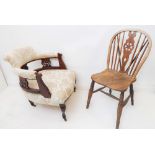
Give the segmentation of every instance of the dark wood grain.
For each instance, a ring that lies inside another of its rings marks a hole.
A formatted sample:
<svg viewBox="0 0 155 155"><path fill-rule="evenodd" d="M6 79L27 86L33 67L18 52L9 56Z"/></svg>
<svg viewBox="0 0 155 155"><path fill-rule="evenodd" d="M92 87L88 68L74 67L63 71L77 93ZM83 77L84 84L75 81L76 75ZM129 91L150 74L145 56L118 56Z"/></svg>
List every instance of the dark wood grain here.
<svg viewBox="0 0 155 155"><path fill-rule="evenodd" d="M42 79L42 77L41 73L38 72L44 70L62 69L67 69L67 68L62 58L62 54L58 53L58 57L51 57L36 59L32 60L28 62L22 66L21 65L21 69L23 69L28 70L29 68L28 69L28 64L35 61L41 60L42 67L37 69L33 69L36 71L37 71L36 74L36 79L39 89L30 88L28 84L28 80L25 78L19 77L20 83L21 88L25 91L30 93L39 94L40 94L46 98L51 98L51 94L52 95L48 88L45 84ZM57 58L59 62L59 66L52 66L51 63L51 59L55 59Z"/></svg>

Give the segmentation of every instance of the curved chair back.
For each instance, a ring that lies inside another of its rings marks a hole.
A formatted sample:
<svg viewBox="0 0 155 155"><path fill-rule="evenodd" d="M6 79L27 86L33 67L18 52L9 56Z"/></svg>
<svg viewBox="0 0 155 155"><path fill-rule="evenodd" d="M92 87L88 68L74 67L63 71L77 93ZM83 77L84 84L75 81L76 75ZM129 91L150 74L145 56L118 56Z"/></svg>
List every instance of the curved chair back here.
<svg viewBox="0 0 155 155"><path fill-rule="evenodd" d="M27 92L37 94L41 94L46 98L51 98L51 94L48 88L44 83L42 79L42 74L38 72L43 70L58 69L67 69L65 63L64 63L62 58L62 54L58 53L38 53L34 51L31 47L25 47L27 48L22 48L16 49L5 56L5 60L10 63L13 68L15 72L19 77L20 83L19 83L23 90ZM37 68L34 70L29 70L29 68L28 64L35 61L39 61L37 60L41 60L42 67L41 68ZM36 89L29 87L29 82L32 80L36 80L38 85L39 89ZM58 66L53 66L52 62L51 64L51 59L56 59L54 58L58 59Z"/></svg>
<svg viewBox="0 0 155 155"><path fill-rule="evenodd" d="M143 31L139 30L124 30L117 32L112 38L110 44L108 54L107 64L107 68L113 70L121 72L125 72L132 76L136 77L137 74L148 56L150 52L152 44L152 42L148 34Z"/></svg>

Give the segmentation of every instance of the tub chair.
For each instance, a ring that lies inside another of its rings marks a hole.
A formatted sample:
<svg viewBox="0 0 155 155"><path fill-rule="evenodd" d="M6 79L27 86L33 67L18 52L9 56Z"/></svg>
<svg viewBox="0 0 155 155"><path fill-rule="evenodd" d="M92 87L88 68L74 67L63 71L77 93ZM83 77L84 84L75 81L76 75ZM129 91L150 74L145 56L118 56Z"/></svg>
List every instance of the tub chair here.
<svg viewBox="0 0 155 155"><path fill-rule="evenodd" d="M15 72L19 77L19 83L25 95L29 101L31 105L35 107L38 104L44 104L54 106L59 106L61 110L63 119L67 121L65 112L66 108L66 104L65 104L67 100L75 90L75 73L72 71L67 69L67 68L62 58L62 54L58 53L41 53L35 52L32 48L28 47L24 48L16 49L15 50L9 53L5 56L5 60L10 63L13 68ZM56 61L57 59L58 65L54 65L53 61ZM40 67L37 66L39 66L38 62L40 63L41 61Z"/></svg>

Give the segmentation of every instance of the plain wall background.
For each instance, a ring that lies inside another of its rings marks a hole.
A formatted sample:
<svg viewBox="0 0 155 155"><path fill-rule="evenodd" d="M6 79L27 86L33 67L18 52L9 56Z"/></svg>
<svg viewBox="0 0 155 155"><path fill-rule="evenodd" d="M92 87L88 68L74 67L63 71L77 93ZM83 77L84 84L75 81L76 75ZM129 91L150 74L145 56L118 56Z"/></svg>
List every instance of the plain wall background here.
<svg viewBox="0 0 155 155"><path fill-rule="evenodd" d="M155 55L154 51L155 33L155 26L0 26L0 65L6 77L7 81L9 85L18 85L18 79L16 75L12 71L10 65L3 60L5 54L13 49L27 46L31 46L36 50L40 52L54 52L56 51L62 53L65 62L68 68L76 72L77 80L77 89L88 89L90 82L90 77L92 73L99 72L106 68L106 62L108 50L109 43L111 38L115 33L121 29L128 28L138 28L143 30L147 32L151 36L153 45L152 50L146 62L140 71L138 75L138 79L136 83L136 87L142 89L150 89L155 91Z"/></svg>

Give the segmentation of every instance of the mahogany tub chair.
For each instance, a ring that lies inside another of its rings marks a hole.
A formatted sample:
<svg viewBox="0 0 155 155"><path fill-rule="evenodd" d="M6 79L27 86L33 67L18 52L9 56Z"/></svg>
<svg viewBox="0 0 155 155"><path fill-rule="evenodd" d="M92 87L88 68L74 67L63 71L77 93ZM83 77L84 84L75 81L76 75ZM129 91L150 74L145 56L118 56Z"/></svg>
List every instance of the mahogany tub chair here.
<svg viewBox="0 0 155 155"><path fill-rule="evenodd" d="M123 108L127 103L130 97L131 99L131 104L134 105L134 95L133 84L136 80L136 78L137 74L148 56L150 52L152 44L151 40L148 34L140 30L123 30L118 32L111 38L110 44L108 52L107 65L107 69L99 73L95 74L94 73L91 77L92 81L90 87L88 95L87 105L86 108L89 108L90 101L93 93L95 93L99 91L119 101L117 111L116 129L118 129L119 128L120 120ZM115 96L112 94L112 90L114 90L120 92L120 96L119 98ZM125 99L124 100L124 95L126 91L129 87L130 88L130 92L129 96ZM96 83L103 86L102 87L98 89L94 90L94 84ZM108 88L108 92L102 89L107 88Z"/></svg>
<svg viewBox="0 0 155 155"><path fill-rule="evenodd" d="M18 74L20 83L19 83L25 95L28 99L30 103L32 106L36 106L36 104L44 104L54 106L59 106L62 112L62 116L65 121L67 121L65 112L66 108L65 102L68 99L75 89L75 74L73 71L67 70L65 63L64 63L62 58L62 54L58 53L39 53L35 52L32 48L20 48L22 49L17 49L13 51L6 55L5 60L9 62L13 68L16 73ZM29 65L32 66L34 62L34 61L38 61L42 64L40 68L37 67L36 69L30 69ZM57 59L59 65L55 66L56 65L52 64L55 59Z"/></svg>

